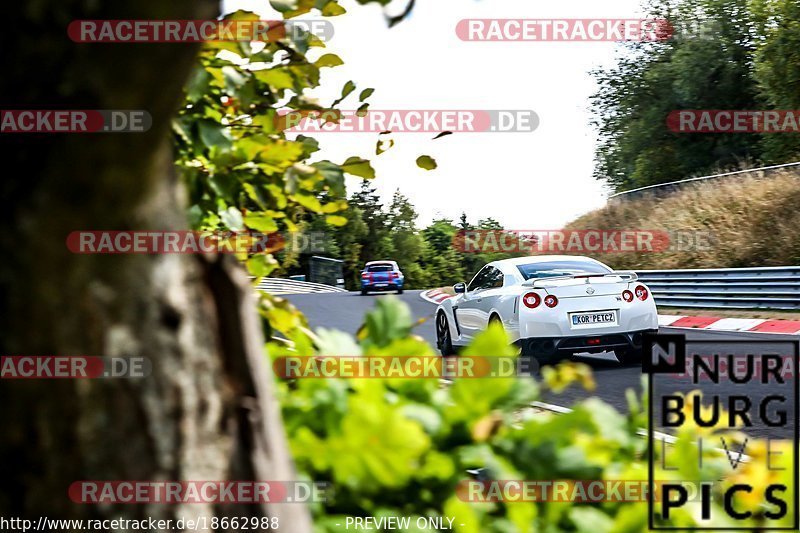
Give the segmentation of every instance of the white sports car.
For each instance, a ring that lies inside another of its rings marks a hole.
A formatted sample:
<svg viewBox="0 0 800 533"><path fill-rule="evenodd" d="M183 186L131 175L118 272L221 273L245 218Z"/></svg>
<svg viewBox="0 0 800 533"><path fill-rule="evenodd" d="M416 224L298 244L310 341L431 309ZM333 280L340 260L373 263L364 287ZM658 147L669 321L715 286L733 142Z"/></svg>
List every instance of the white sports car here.
<svg viewBox="0 0 800 533"><path fill-rule="evenodd" d="M658 317L655 302L648 288L637 280L634 272L616 272L599 261L580 256L535 256L495 261L484 266L467 285L459 283L453 287L457 295L444 301L437 307L436 318L437 345L443 355L453 355L458 347L468 344L473 337L494 321L500 321L514 343L520 345L522 356L533 356L541 363L552 363L577 353L594 353L613 351L621 362L630 363L642 361L642 333L658 331Z"/></svg>

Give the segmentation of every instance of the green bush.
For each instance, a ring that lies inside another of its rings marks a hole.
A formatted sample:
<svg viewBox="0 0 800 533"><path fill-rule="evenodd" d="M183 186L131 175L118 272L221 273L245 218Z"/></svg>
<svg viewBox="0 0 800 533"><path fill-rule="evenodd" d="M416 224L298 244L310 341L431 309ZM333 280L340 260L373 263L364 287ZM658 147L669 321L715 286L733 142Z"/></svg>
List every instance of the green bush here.
<svg viewBox="0 0 800 533"><path fill-rule="evenodd" d="M587 366L571 363L545 369L541 385L533 379L486 378L457 380L447 387L432 379L297 379L280 381L280 399L294 457L300 471L309 478L333 484L333 500L313 507L317 531L342 531L345 516L455 517L454 530L463 533L496 532L647 532L647 503L587 504L530 502L469 502L459 497L459 484L471 479L466 470L482 468L495 480L647 480L646 440L637 433L646 425L646 407L632 390L626 392L630 413L624 416L594 397L580 403L568 414L537 413L529 407L544 387L556 392L578 380L591 389L593 385ZM347 334L330 330L309 331L302 316L291 311L284 301L267 299L262 310L291 342L271 342L268 348L272 358L291 355L433 356L433 349L412 331L415 326L407 306L392 297L380 299L356 339ZM703 472L697 470L696 437L714 430L690 428L680 433L678 443L668 450L668 464L679 468L676 472L659 472L658 478L719 480L726 469L727 457L705 449ZM487 329L462 355L514 355L501 327ZM675 512L673 525L691 527L696 519L686 511ZM757 484L765 481L764 472L752 472L742 465L740 476ZM757 508L759 500L736 502L739 507ZM740 527L757 526L755 521L734 524ZM728 442L741 442L741 436L730 435Z"/></svg>

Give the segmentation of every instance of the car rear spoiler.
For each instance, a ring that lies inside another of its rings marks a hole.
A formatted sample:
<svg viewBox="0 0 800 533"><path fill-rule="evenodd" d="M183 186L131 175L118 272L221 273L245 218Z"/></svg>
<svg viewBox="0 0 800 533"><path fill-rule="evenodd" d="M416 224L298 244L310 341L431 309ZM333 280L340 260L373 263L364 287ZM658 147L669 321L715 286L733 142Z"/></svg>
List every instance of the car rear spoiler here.
<svg viewBox="0 0 800 533"><path fill-rule="evenodd" d="M627 282L631 282L638 279L638 275L632 271L617 271L605 274L568 274L543 278L527 280L521 284L522 286L535 288L544 286L541 284L553 281L569 279L586 279L586 283L590 283L590 278L603 277L620 277Z"/></svg>

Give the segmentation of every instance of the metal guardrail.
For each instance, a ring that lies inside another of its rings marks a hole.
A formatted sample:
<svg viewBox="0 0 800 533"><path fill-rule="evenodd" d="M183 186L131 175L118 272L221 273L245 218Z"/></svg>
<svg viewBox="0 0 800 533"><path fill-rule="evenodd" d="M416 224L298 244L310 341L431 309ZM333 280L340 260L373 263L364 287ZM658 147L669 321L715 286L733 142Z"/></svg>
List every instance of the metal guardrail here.
<svg viewBox="0 0 800 533"><path fill-rule="evenodd" d="M650 288L657 304L665 307L792 310L800 309L800 266L784 267L737 268L721 269L647 270L636 271L640 280Z"/></svg>
<svg viewBox="0 0 800 533"><path fill-rule="evenodd" d="M775 165L725 173L698 177L658 184L638 188L613 194L608 197L609 202L632 199L650 194L659 195L672 192L684 186L698 182L715 179L746 174L762 174L758 177L764 177L766 173L783 169L800 166L800 162L794 162L785 164Z"/></svg>
<svg viewBox="0 0 800 533"><path fill-rule="evenodd" d="M255 288L275 295L294 294L323 293L348 292L341 288L322 284L278 278L263 278Z"/></svg>

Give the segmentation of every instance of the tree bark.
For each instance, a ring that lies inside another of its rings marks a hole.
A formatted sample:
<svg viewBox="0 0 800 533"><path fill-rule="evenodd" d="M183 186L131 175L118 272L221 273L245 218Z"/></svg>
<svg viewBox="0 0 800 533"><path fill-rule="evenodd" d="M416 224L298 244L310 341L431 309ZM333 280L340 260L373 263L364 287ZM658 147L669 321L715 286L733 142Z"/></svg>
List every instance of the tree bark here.
<svg viewBox="0 0 800 533"><path fill-rule="evenodd" d="M147 133L69 134L0 134L4 168L0 274L0 355L96 355L108 357L146 357L152 364L152 375L142 379L53 380L0 380L0 400L3 406L0 474L9 488L0 494L0 516L68 518L191 518L197 516L278 516L282 528L300 532L311 530L307 509L300 504L211 506L206 504L168 505L80 505L68 499L69 484L81 480L292 480L295 476L276 402L251 289L241 268L230 258L171 255L77 255L69 252L64 241L72 230L185 230L184 197L174 169L169 120L182 101L182 89L198 52L195 44L80 44L69 41L66 28L74 19L206 19L216 17L219 5L207 0L42 1L14 2L6 6L11 29L0 33L4 59L0 93L2 109L144 109L154 118Z"/></svg>

